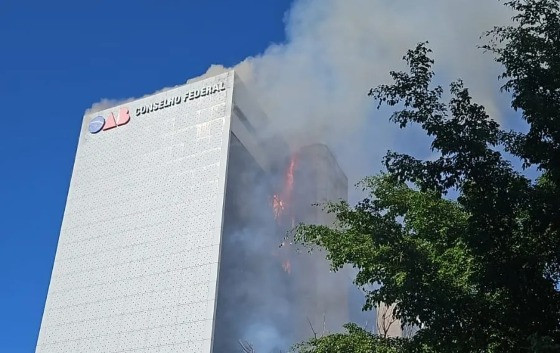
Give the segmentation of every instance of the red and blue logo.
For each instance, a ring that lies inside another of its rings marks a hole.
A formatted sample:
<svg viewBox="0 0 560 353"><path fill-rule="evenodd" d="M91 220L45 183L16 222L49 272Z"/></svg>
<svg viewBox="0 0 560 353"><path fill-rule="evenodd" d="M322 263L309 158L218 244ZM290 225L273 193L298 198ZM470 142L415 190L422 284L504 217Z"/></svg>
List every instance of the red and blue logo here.
<svg viewBox="0 0 560 353"><path fill-rule="evenodd" d="M106 118L102 116L98 116L92 119L89 124L88 129L90 133L95 134L101 131L105 131L113 128L127 124L130 120L130 116L128 108L124 107L119 109L116 117L112 111Z"/></svg>

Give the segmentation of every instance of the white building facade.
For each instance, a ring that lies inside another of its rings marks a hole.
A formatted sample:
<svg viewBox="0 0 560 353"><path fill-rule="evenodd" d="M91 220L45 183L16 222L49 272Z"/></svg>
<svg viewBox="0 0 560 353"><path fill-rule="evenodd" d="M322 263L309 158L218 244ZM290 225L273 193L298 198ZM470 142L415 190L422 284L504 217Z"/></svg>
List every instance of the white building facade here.
<svg viewBox="0 0 560 353"><path fill-rule="evenodd" d="M93 352L124 352L140 350L144 352L210 352L214 316L228 149L235 73L228 73L173 89L84 117L54 265L36 351L40 353ZM97 122L102 119L104 123L100 131Z"/></svg>
<svg viewBox="0 0 560 353"><path fill-rule="evenodd" d="M329 314L322 305L320 311L293 319L300 306L292 305L299 293L307 293L306 303L318 290L300 290L296 283L308 283L305 279L296 281L277 266L277 239L273 237L251 250L247 238L260 234L274 234L274 220L267 204L271 191L267 183L287 151L282 142L274 139L260 139L255 132L267 130L267 118L252 102L246 90L232 70L221 74L84 116L50 284L35 353L173 353L225 353L238 349L237 340L257 340L262 331L277 332L261 339L267 342L278 340L270 349L282 346L282 337L299 339L305 335L292 332ZM348 180L338 168L336 182L339 197L346 198ZM337 315L343 323L347 321L345 306ZM270 304L261 298L279 297ZM299 275L310 277L314 275L307 270ZM328 150L321 153L330 159ZM266 284L272 275L278 277ZM323 190L331 188L323 182Z"/></svg>

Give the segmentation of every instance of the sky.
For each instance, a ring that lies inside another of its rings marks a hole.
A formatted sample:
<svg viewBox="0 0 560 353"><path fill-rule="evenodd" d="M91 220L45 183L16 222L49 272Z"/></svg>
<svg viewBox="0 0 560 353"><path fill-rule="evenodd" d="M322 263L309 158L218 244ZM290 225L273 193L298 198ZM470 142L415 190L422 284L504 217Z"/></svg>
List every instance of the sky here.
<svg viewBox="0 0 560 353"><path fill-rule="evenodd" d="M288 0L156 1L23 1L1 0L0 5L0 104L3 108L3 135L0 142L0 352L27 353L34 351L52 269L83 113L93 103L105 98L119 99L147 94L164 87L183 83L189 78L204 73L210 63L237 64L250 53L257 53L265 49L270 43L284 41L283 15L290 5Z"/></svg>
<svg viewBox="0 0 560 353"><path fill-rule="evenodd" d="M515 115L508 111L508 95L497 93L499 68L490 55L477 49L482 31L507 22L511 15L498 1L478 0L310 0L118 1L29 1L1 0L0 5L0 106L2 110L3 135L0 139L0 343L0 352L34 352L50 277L83 114L86 110L149 94L162 88L184 83L187 79L219 70L219 65L234 68L251 89L277 128L283 131L294 148L310 141L328 143L352 184L365 176L379 171L381 158L389 148L430 157L427 141L417 129L402 131L388 123L386 111L377 112L373 103L366 94L370 87L387 82L389 69L403 69L401 59L406 49L428 39L436 60L436 81L446 87L451 79L462 77L476 99L487 107L492 116L506 127L520 128Z"/></svg>

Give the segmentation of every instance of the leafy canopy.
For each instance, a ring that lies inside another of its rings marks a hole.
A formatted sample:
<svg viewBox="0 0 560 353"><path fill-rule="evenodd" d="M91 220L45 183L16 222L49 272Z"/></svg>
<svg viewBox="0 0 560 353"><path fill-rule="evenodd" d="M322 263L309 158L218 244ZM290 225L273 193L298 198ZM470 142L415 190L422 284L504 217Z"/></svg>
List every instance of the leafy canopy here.
<svg viewBox="0 0 560 353"><path fill-rule="evenodd" d="M373 88L369 93L379 104L399 108L389 118L402 128L417 123L432 139L431 147L438 157L434 160L420 160L405 154L390 151L384 159L386 172L366 179L360 184L369 195L354 207L342 202L327 204L326 209L337 217L336 227L301 225L295 231L296 240L307 245L324 247L335 270L349 264L358 269L355 284L369 288L364 308L371 308L380 302L397 305L395 315L405 324L422 325L417 334L410 340L388 341L350 325L347 333L316 338L299 347L302 353L351 352L544 352L560 350L560 294L556 287L560 278L560 3L552 0L520 0L505 2L517 12L514 26L498 27L487 33L491 40L484 48L495 53L497 61L503 65L504 89L512 94L512 107L521 111L522 117L529 125L528 133L504 131L471 96L460 80L450 84L451 99L443 100L443 87L433 85L433 61L426 43L419 44L404 56L409 72L390 72L394 83ZM502 153L504 149L523 161L525 166L535 165L543 174L534 182L515 170ZM452 200L445 196L452 188L459 196Z"/></svg>

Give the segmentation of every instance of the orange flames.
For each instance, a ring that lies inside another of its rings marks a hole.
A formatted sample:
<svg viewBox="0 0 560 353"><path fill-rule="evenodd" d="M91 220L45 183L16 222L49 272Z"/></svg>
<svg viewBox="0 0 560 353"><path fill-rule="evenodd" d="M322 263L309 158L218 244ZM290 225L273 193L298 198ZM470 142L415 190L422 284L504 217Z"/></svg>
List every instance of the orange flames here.
<svg viewBox="0 0 560 353"><path fill-rule="evenodd" d="M284 184L281 192L273 195L271 202L274 218L279 225L284 227L290 225L294 227L295 223L295 219L291 205L292 197L294 186L294 175L297 163L296 155L292 156L292 157L284 175ZM284 249L281 264L282 268L286 273L291 274L292 270L292 265L289 258L289 251ZM288 218L291 224L286 223ZM283 241L282 248L286 245Z"/></svg>
<svg viewBox="0 0 560 353"><path fill-rule="evenodd" d="M289 166L286 172L285 179L285 193L289 195L291 198L292 190L293 192L294 178L294 173L296 164L296 160L295 156L292 156Z"/></svg>
<svg viewBox="0 0 560 353"><path fill-rule="evenodd" d="M289 274L291 274L291 263L289 259L287 259L282 262L282 267L285 272Z"/></svg>
<svg viewBox="0 0 560 353"><path fill-rule="evenodd" d="M283 190L278 194L274 194L272 198L272 208L275 220L279 223L280 222L285 210L288 208L291 202L292 195L294 184L294 173L296 165L296 157L292 156L290 163L285 173ZM291 214L292 222L292 226L294 225L293 216Z"/></svg>
<svg viewBox="0 0 560 353"><path fill-rule="evenodd" d="M284 210L284 203L278 194L274 194L272 200L272 206L275 220L278 222Z"/></svg>

